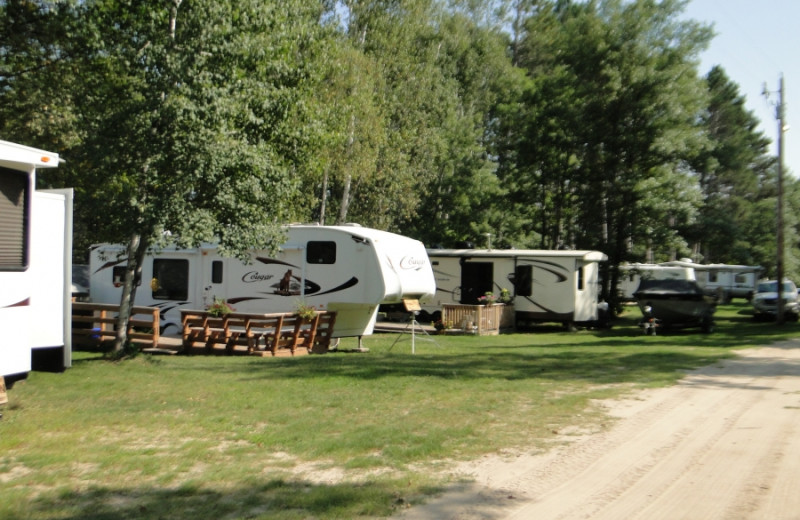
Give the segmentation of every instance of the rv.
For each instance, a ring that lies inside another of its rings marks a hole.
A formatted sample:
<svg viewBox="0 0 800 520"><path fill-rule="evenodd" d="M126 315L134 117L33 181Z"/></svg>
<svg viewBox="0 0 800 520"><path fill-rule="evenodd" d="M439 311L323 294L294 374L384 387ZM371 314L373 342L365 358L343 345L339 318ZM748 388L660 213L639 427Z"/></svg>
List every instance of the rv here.
<svg viewBox="0 0 800 520"><path fill-rule="evenodd" d="M218 299L227 301L238 312L258 313L291 312L300 304L318 309L338 312L333 337L360 336L372 333L380 304L415 300L424 301L433 297L435 290L434 278L424 247L420 242L400 235L354 225L331 226L291 225L284 227L288 238L275 256L263 251L252 251L252 263L220 256L216 247L210 244L194 249L167 248L147 255L143 263L142 286L136 290L135 305L159 307L163 333L180 331L180 309L204 309ZM120 303L125 264L125 247L118 245L99 245L92 248L90 256L90 299L96 303Z"/></svg>
<svg viewBox="0 0 800 520"><path fill-rule="evenodd" d="M755 292L762 267L758 266L718 264L697 264L688 259L677 261L665 262L660 265L693 268L695 272L698 285L708 294L717 296L720 302L727 303L733 298L743 298L749 301Z"/></svg>
<svg viewBox="0 0 800 520"><path fill-rule="evenodd" d="M696 274L692 266L675 266L663 264L646 264L638 263L626 264L628 263L619 265L619 276L617 290L621 301L627 302L636 301L634 294L639 287L641 280L675 280L696 281Z"/></svg>
<svg viewBox="0 0 800 520"><path fill-rule="evenodd" d="M500 294L505 289L513 300L515 321L518 327L543 322L559 322L571 328L577 325L597 325L605 321L604 304L600 302L599 263L607 260L606 254L596 251L576 251L465 249L428 249L427 253L432 264L436 281L436 295L432 301L423 306L423 310L435 320L443 304L457 304L476 305L486 293Z"/></svg>
<svg viewBox="0 0 800 520"><path fill-rule="evenodd" d="M71 365L71 298L72 208L72 189L35 191L35 169L40 168L54 168L60 163L57 154L0 140L0 332L0 375L10 382L23 378L33 369L62 370Z"/></svg>

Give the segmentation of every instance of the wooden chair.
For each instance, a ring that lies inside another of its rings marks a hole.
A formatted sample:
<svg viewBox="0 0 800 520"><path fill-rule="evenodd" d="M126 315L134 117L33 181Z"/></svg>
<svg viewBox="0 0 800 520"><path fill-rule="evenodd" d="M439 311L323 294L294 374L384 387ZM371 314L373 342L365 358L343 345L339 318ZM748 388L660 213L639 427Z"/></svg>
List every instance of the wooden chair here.
<svg viewBox="0 0 800 520"><path fill-rule="evenodd" d="M251 327L252 315L233 313L228 315L226 323L227 333L226 352L229 354L234 354L237 346L244 346L250 353L253 341Z"/></svg>
<svg viewBox="0 0 800 520"><path fill-rule="evenodd" d="M215 345L220 344L227 348L228 336L229 336L227 326L228 316L220 317L210 317L210 316L205 319L204 333L206 353L214 353Z"/></svg>
<svg viewBox="0 0 800 520"><path fill-rule="evenodd" d="M296 351L300 337L300 333L304 320L295 314L288 314L284 316L282 327L277 335L273 348L273 354L278 356L281 349L288 349L293 356Z"/></svg>
<svg viewBox="0 0 800 520"><path fill-rule="evenodd" d="M262 339L265 345L265 350L274 355L276 350L280 332L284 326L284 314L268 314L250 318L248 330L248 351L254 354L259 353L258 346Z"/></svg>
<svg viewBox="0 0 800 520"><path fill-rule="evenodd" d="M336 312L325 312L319 314L317 324L315 336L314 336L309 345L309 352L314 353L324 353L328 352L332 338L336 317Z"/></svg>
<svg viewBox="0 0 800 520"><path fill-rule="evenodd" d="M194 346L195 342L201 342L205 345L205 331L207 314L201 311L181 311L182 329L182 347L186 353L191 353L191 350Z"/></svg>

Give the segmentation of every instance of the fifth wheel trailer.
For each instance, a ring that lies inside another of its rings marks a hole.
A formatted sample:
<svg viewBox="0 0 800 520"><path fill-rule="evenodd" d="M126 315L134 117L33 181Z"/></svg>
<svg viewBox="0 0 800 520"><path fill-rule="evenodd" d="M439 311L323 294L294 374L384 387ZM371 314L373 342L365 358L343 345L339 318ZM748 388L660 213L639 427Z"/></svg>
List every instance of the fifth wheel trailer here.
<svg viewBox="0 0 800 520"><path fill-rule="evenodd" d="M608 260L603 252L583 250L558 250L428 249L427 253L433 267L437 289L434 299L422 307L433 318L443 304L478 305L479 298L489 291L497 295L505 288L512 297L517 326L546 322L558 322L570 327L604 325L607 318L604 302L600 302L599 263Z"/></svg>
<svg viewBox="0 0 800 520"><path fill-rule="evenodd" d="M0 140L0 332L0 375L12 382L25 376L33 369L61 370L71 365L70 321L71 311L72 194L72 189L35 191L35 169L56 167L59 162L58 154Z"/></svg>
<svg viewBox="0 0 800 520"><path fill-rule="evenodd" d="M136 292L136 305L159 307L163 332L179 331L180 309L203 309L218 299L226 300L238 312L263 313L293 311L300 303L318 309L338 312L333 337L360 336L372 333L380 304L416 300L423 302L433 297L436 288L431 266L422 243L400 235L354 225L331 226L291 225L284 227L288 238L275 256L263 251L252 251L252 264L220 256L215 245L210 244L194 249L167 248L147 254L143 263L142 285ZM124 247L119 245L99 245L93 247L90 256L90 297L93 302L119 304L126 261Z"/></svg>

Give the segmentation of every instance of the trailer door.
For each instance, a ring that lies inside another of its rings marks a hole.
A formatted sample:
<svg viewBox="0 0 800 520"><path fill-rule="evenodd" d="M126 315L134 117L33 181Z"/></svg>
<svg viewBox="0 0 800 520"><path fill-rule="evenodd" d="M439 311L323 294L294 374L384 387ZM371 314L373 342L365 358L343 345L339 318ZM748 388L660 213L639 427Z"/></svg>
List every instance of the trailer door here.
<svg viewBox="0 0 800 520"><path fill-rule="evenodd" d="M463 262L461 268L461 304L474 305L478 304L478 298L488 292L493 292L493 263L489 262Z"/></svg>

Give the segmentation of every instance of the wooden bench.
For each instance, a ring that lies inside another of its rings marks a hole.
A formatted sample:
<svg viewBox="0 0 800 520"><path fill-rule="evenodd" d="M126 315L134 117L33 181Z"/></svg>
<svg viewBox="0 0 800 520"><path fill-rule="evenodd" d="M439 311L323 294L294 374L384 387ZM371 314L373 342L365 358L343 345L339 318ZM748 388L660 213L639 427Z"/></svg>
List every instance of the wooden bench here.
<svg viewBox="0 0 800 520"><path fill-rule="evenodd" d="M116 335L115 328L119 311L119 305L78 302L72 302L72 340L74 345L79 346L85 345L96 346L115 339ZM160 337L160 310L154 307L133 306L131 310L131 314L128 324L128 341L148 348L157 348Z"/></svg>
<svg viewBox="0 0 800 520"><path fill-rule="evenodd" d="M199 346L206 353L244 354L277 356L327 352L333 330L336 313L320 312L310 321L302 319L295 314L289 313L260 314L238 313L231 313L221 317L210 316L207 311L182 310L181 314L182 320L182 341L184 352L190 353Z"/></svg>

